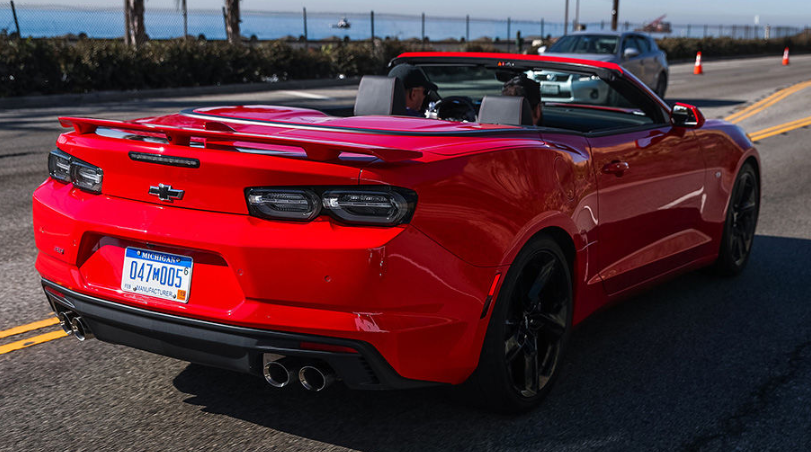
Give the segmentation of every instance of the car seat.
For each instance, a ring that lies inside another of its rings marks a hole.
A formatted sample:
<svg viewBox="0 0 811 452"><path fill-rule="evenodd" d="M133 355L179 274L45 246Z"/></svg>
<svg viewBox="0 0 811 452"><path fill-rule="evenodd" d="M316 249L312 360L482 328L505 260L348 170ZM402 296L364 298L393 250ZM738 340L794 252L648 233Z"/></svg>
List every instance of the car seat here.
<svg viewBox="0 0 811 452"><path fill-rule="evenodd" d="M402 82L399 78L382 76L364 76L360 82L354 108L354 115L358 116L375 115L406 115L405 90Z"/></svg>
<svg viewBox="0 0 811 452"><path fill-rule="evenodd" d="M533 125L531 108L526 98L519 96L488 96L483 97L480 108L478 118L478 123L512 125Z"/></svg>

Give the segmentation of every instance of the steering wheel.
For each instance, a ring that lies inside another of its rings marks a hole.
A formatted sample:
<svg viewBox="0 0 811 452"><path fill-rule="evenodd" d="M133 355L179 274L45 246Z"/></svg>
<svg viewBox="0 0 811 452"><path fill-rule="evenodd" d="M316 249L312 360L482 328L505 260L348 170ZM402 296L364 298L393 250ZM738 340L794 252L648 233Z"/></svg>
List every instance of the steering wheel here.
<svg viewBox="0 0 811 452"><path fill-rule="evenodd" d="M435 114L437 119L464 122L476 122L476 109L471 98L464 96L449 96L439 100L434 103L429 111L431 115Z"/></svg>

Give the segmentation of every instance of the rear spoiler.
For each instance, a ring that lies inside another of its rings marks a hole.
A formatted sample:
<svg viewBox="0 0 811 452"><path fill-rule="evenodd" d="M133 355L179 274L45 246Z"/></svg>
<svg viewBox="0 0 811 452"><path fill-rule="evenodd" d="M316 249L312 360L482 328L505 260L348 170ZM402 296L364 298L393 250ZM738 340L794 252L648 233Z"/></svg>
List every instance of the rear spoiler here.
<svg viewBox="0 0 811 452"><path fill-rule="evenodd" d="M76 133L80 135L95 133L98 127L163 134L172 145L188 146L193 138L216 141L219 143L241 141L274 145L295 146L303 149L309 159L321 161L335 160L341 153L350 153L371 155L387 162L396 162L416 159L422 156L422 152L367 145L331 141L237 132L229 126L221 122L209 121L205 123L205 129L185 128L171 126L89 118L60 117L59 122L65 128L73 127Z"/></svg>

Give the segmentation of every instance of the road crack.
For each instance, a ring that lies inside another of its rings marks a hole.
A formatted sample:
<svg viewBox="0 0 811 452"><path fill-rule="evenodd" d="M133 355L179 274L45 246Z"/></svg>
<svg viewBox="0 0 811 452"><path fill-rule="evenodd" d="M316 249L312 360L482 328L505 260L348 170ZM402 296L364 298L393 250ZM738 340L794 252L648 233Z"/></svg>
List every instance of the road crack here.
<svg viewBox="0 0 811 452"><path fill-rule="evenodd" d="M701 434L682 446L680 449L691 452L698 452L716 440L732 437L740 437L746 430L746 426L751 417L765 408L780 388L785 386L794 379L799 371L804 352L807 348L811 348L811 341L807 341L796 346L790 354L785 371L779 374L768 378L750 393L749 400L740 406L734 413L730 415L721 423L721 431Z"/></svg>

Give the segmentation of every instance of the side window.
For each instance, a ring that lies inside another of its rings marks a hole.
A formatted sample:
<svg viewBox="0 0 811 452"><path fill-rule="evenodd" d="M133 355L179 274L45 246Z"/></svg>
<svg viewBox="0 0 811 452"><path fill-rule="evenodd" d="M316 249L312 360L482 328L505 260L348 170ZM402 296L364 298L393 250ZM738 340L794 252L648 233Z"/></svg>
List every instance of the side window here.
<svg viewBox="0 0 811 452"><path fill-rule="evenodd" d="M636 36L635 39L638 50L643 54L650 52L651 48L647 38L646 38L642 36Z"/></svg>
<svg viewBox="0 0 811 452"><path fill-rule="evenodd" d="M623 39L621 51L624 55L625 50L628 48L632 47L636 47L636 44L632 36L625 36Z"/></svg>
<svg viewBox="0 0 811 452"><path fill-rule="evenodd" d="M539 69L525 72L527 76L540 84L542 107L542 126L586 132L600 132L641 127L656 124L662 121L661 112L643 93L630 90L626 96L627 86L619 82L608 83L597 76L576 73Z"/></svg>

